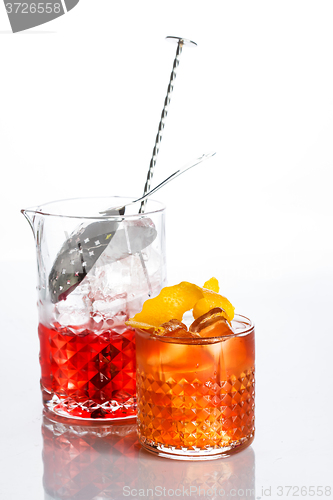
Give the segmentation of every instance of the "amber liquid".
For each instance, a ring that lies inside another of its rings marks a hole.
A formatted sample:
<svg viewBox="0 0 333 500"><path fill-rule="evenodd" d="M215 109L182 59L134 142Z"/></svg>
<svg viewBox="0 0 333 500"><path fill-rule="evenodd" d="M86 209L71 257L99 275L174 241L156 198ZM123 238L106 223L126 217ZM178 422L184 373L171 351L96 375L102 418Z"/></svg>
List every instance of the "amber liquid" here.
<svg viewBox="0 0 333 500"><path fill-rule="evenodd" d="M254 329L249 328L245 333L219 339L184 339L180 340L168 339L150 335L140 330L136 332L138 428L140 442L149 448L187 450L191 453L202 450L212 454L217 449L231 450L252 441L254 433Z"/></svg>

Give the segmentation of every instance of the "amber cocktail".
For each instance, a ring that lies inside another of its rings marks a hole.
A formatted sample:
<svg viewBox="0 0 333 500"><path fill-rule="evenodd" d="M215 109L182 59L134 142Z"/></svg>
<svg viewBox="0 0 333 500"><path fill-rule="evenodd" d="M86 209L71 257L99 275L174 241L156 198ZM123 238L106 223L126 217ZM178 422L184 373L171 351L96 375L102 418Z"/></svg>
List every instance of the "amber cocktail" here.
<svg viewBox="0 0 333 500"><path fill-rule="evenodd" d="M255 359L254 326L250 320L237 314L231 323L232 330L226 335L222 335L218 328L214 334L214 323L205 337L190 338L182 336L181 329L168 336L163 336L140 329L136 329L137 375L138 432L141 445L148 450L161 456L178 459L197 460L218 458L249 446L254 439L254 365Z"/></svg>

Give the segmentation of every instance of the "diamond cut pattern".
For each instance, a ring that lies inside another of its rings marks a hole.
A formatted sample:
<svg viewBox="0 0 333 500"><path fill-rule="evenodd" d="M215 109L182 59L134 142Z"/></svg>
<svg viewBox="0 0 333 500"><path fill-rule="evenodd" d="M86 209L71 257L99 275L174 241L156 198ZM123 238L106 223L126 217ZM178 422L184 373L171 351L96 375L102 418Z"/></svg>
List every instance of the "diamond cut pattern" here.
<svg viewBox="0 0 333 500"><path fill-rule="evenodd" d="M103 409L96 414L95 418L102 418L108 416L123 417L135 414L135 332L129 329L121 334L109 330L97 333L91 330L87 330L82 334L74 334L65 328L60 331L39 325L39 334L41 346L41 355L49 359L48 363L41 359L42 375L42 385L47 392L57 399L58 405L53 410L67 413L72 416L93 417L94 411L104 405ZM86 405L87 401L94 404ZM104 407L109 402L109 408Z"/></svg>
<svg viewBox="0 0 333 500"><path fill-rule="evenodd" d="M228 379L219 383L215 380L201 381L197 379L191 383L183 378L179 382L154 379L143 372L137 372L138 410L138 427L140 440L153 445L170 446L170 441L176 449L185 448L191 450L195 448L235 446L253 435L254 429L254 367L242 373L239 378L232 376Z"/></svg>

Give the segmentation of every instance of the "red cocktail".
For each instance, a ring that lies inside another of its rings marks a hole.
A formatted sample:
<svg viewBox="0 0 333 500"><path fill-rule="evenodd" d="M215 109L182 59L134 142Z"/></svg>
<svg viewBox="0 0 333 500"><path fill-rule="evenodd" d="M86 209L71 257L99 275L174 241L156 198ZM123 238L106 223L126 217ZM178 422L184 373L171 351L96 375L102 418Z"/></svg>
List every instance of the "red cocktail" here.
<svg viewBox="0 0 333 500"><path fill-rule="evenodd" d="M130 327L120 334L111 330L95 331L87 329L78 334L65 327L59 325L57 329L50 329L39 323L41 378L42 391L45 402L52 398L55 412L73 417L90 418L123 418L135 415L135 333Z"/></svg>
<svg viewBox="0 0 333 500"><path fill-rule="evenodd" d="M37 255L38 281L38 300L41 378L43 402L47 409L65 417L81 419L129 419L136 413L135 382L135 342L134 329L125 325L126 321L141 309L145 300L159 293L165 282L165 263L164 206L149 199L144 213L138 213L139 205L121 208L130 200L118 197L101 198L79 198L55 202L23 211L34 232ZM105 211L107 207L121 207L113 210Z"/></svg>

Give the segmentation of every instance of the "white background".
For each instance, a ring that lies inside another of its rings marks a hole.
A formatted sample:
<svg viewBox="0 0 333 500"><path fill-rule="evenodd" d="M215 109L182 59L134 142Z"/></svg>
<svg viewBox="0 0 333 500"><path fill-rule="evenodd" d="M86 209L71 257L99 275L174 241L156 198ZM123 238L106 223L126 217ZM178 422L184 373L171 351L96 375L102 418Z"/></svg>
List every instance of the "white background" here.
<svg viewBox="0 0 333 500"><path fill-rule="evenodd" d="M19 209L61 198L117 194L135 196L142 194L176 48L163 39L168 35L181 36L198 42L196 49L184 48L154 176L153 185L202 152L217 151L216 156L168 185L156 197L167 205L167 253L169 284L186 279L200 285L213 275L220 279L221 292L229 297L238 310L254 318L257 328L257 436L254 445L258 488L272 484L330 484L331 396L332 325L331 320L333 268L332 264L333 68L333 5L331 1L173 1L143 1L81 0L76 9L48 24L13 36L4 8L0 4L1 77L0 84L1 245L3 338L10 348L21 343L31 359L24 361L22 351L16 353L28 372L32 365L31 378L31 422L37 422L40 414L34 286L35 258L32 234ZM15 470L13 456L7 470ZM20 483L10 490L20 494ZM9 367L13 359L3 355Z"/></svg>

